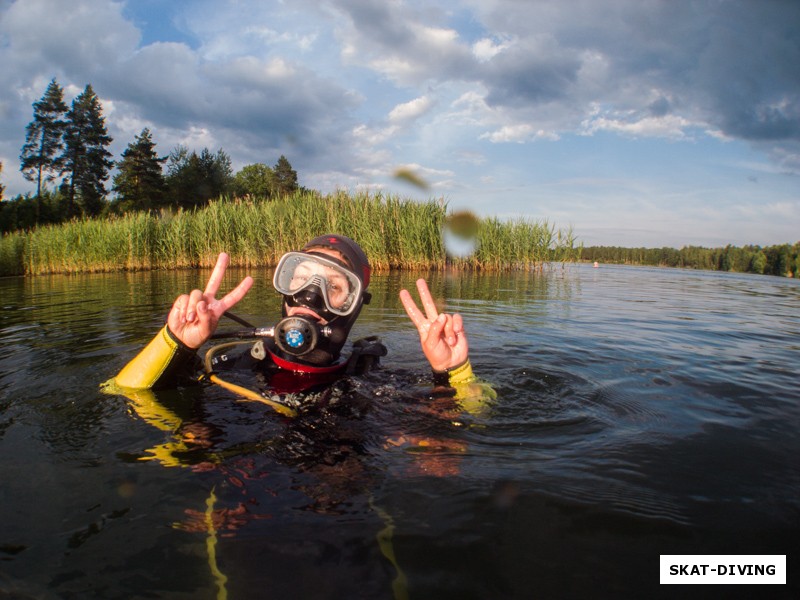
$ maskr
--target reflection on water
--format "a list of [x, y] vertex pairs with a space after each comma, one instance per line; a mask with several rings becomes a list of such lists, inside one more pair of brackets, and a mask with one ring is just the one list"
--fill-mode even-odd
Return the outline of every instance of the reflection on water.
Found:
[[[413, 289], [415, 273], [375, 276], [372, 300], [353, 331], [353, 338], [378, 333], [390, 349], [380, 371], [341, 381], [326, 393], [324, 405], [291, 422], [262, 405], [237, 401], [224, 389], [203, 386], [124, 398], [100, 394], [98, 384], [115, 373], [158, 330], [175, 295], [203, 283], [208, 273], [186, 271], [0, 279], [0, 469], [4, 522], [0, 539], [0, 596], [45, 598], [252, 598], [273, 597], [324, 598], [450, 598], [667, 596], [658, 585], [659, 554], [789, 554], [788, 571], [796, 574], [800, 508], [797, 366], [800, 362], [800, 286], [797, 281], [766, 277], [637, 268], [573, 266], [544, 273], [427, 275], [436, 301], [465, 315], [475, 370], [492, 383], [499, 396], [486, 413], [466, 414], [451, 397], [433, 392], [417, 338], [396, 297], [402, 287]], [[280, 311], [267, 271], [254, 273], [258, 284], [235, 311], [244, 318], [266, 326]], [[784, 597], [797, 595], [791, 576]], [[228, 288], [244, 274], [230, 272]]]

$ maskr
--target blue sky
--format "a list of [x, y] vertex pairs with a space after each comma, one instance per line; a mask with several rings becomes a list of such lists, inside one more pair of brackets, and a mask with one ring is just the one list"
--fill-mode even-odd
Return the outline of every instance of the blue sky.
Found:
[[[115, 157], [147, 126], [164, 156], [179, 143], [197, 150], [223, 148], [236, 168], [259, 161], [272, 166], [283, 153], [299, 173], [301, 185], [323, 191], [372, 189], [416, 199], [445, 198], [453, 210], [468, 209], [483, 217], [544, 219], [559, 228], [571, 227], [584, 245], [661, 246], [792, 243], [800, 239], [800, 3], [793, 0], [529, 0], [170, 0], [0, 0], [0, 157], [7, 197], [36, 189], [19, 174], [19, 155], [33, 106], [54, 76], [64, 89], [68, 103], [90, 82], [101, 99]], [[398, 168], [409, 168], [431, 184], [425, 192], [393, 177]]]

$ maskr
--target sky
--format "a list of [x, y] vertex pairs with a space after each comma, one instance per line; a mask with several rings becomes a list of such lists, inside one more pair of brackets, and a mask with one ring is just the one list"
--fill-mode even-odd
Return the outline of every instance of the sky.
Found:
[[[572, 232], [583, 245], [667, 247], [795, 243], [800, 237], [800, 3], [795, 0], [21, 0], [0, 0], [0, 158], [6, 198], [36, 190], [19, 172], [19, 156], [33, 107], [54, 77], [64, 89], [68, 104], [90, 83], [101, 100], [115, 160], [146, 126], [163, 156], [180, 144], [194, 150], [226, 151], [236, 171], [253, 162], [272, 166], [284, 154], [298, 173], [300, 185], [324, 192], [370, 190], [420, 201], [443, 198], [452, 211], [471, 210], [478, 216], [541, 221]], [[411, 171], [430, 185], [424, 190], [394, 176], [400, 168]]]

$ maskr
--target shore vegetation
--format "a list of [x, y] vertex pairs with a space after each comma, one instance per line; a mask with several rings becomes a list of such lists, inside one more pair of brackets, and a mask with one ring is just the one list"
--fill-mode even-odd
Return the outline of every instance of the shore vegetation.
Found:
[[62, 223], [41, 225], [4, 234], [0, 242], [0, 275], [26, 275], [211, 267], [220, 251], [229, 252], [233, 265], [248, 267], [274, 266], [284, 252], [301, 247], [307, 240], [328, 231], [350, 236], [364, 248], [375, 270], [447, 268], [484, 270], [537, 269], [548, 263], [578, 260], [580, 253], [571, 230], [558, 230], [548, 222], [525, 219], [502, 221], [495, 218], [477, 219], [471, 232], [473, 251], [467, 255], [448, 255], [442, 232], [448, 218], [447, 203], [442, 200], [418, 202], [391, 195], [339, 192], [327, 195], [302, 190], [278, 200], [263, 201], [251, 198], [232, 200], [220, 199], [193, 209], [140, 211], [102, 217], [81, 217]]
[[581, 259], [585, 261], [621, 264], [697, 269], [796, 277], [800, 277], [800, 240], [793, 245], [785, 244], [766, 246], [751, 245], [740, 247], [729, 245], [717, 248], [709, 248], [694, 246], [688, 246], [678, 249], [666, 247], [662, 248], [588, 247], [582, 249]]

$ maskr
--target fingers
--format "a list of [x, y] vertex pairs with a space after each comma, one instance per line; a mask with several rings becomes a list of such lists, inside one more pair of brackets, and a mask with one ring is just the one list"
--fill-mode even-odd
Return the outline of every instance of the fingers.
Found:
[[451, 315], [446, 315], [446, 319], [443, 330], [443, 335], [445, 340], [448, 345], [452, 347], [456, 344], [456, 336], [454, 330], [454, 317]]
[[438, 310], [427, 285], [425, 279], [419, 279], [416, 283], [422, 306], [425, 311], [424, 315], [417, 306], [409, 292], [404, 289], [400, 291], [400, 298], [406, 312], [418, 329], [428, 322], [433, 321], [438, 317]]
[[187, 323], [191, 323], [195, 321], [197, 314], [197, 304], [204, 300], [204, 294], [199, 290], [193, 290], [189, 295], [189, 297], [186, 309], [185, 319]]
[[247, 276], [232, 290], [221, 299], [210, 303], [209, 307], [218, 318], [227, 310], [231, 308], [241, 300], [246, 295], [253, 285], [253, 277]]
[[198, 325], [199, 331], [202, 331], [204, 336], [207, 335], [211, 335], [216, 328], [216, 324], [219, 320], [219, 319], [210, 308], [207, 302], [203, 300], [198, 303], [196, 307], [196, 318], [194, 322]]
[[168, 317], [169, 324], [177, 326], [194, 322], [200, 309], [207, 311], [207, 303], [204, 298], [203, 293], [199, 290], [194, 290], [189, 294], [184, 294], [178, 297], [175, 301]]
[[457, 313], [453, 315], [453, 331], [455, 335], [464, 335], [463, 321], [463, 317]]
[[191, 348], [198, 348], [204, 344], [214, 332], [223, 313], [241, 300], [253, 285], [253, 279], [249, 276], [244, 278], [238, 285], [220, 300], [215, 300], [215, 295], [219, 289], [229, 261], [227, 253], [221, 253], [206, 286], [205, 292], [198, 289], [193, 290], [188, 294], [181, 295], [174, 302], [167, 319], [168, 325], [173, 334], [183, 343]]
[[468, 357], [468, 343], [461, 314], [439, 313], [436, 305], [425, 280], [420, 278], [416, 283], [424, 313], [417, 306], [411, 294], [405, 289], [401, 290], [399, 296], [405, 310], [419, 332], [422, 349], [432, 368], [437, 372], [463, 364]]
[[458, 342], [458, 336], [463, 334], [463, 322], [460, 315], [456, 314], [454, 315], [442, 313], [437, 318], [431, 325], [427, 342], [431, 345], [435, 345], [441, 338], [450, 347], [456, 346]]
[[186, 323], [186, 309], [188, 305], [189, 296], [185, 294], [178, 297], [173, 304], [173, 306], [168, 316], [168, 322], [170, 329], [174, 332], [182, 325]]
[[427, 337], [423, 341], [423, 346], [431, 350], [433, 350], [439, 342], [445, 329], [448, 320], [447, 315], [443, 314], [438, 316], [435, 320], [431, 322]]
[[445, 313], [439, 314], [426, 282], [424, 279], [418, 279], [416, 283], [422, 304], [425, 310], [425, 315], [420, 311], [410, 293], [404, 289], [400, 291], [400, 298], [406, 312], [419, 331], [423, 344], [435, 345], [441, 336], [449, 346], [454, 346], [457, 341], [456, 336], [462, 325], [460, 316], [455, 321], [454, 316]]
[[219, 255], [216, 263], [205, 289], [205, 295], [211, 298], [215, 297], [223, 279], [226, 270], [229, 263], [229, 254], [222, 252]]
[[426, 281], [423, 279], [418, 279], [416, 283], [418, 292], [420, 296], [420, 299], [424, 308], [428, 319], [432, 321], [436, 319], [438, 315], [438, 310], [428, 288]]
[[424, 315], [418, 309], [415, 302], [407, 290], [404, 289], [400, 291], [400, 299], [407, 314], [418, 330], [421, 329], [426, 322]]
[[221, 284], [230, 261], [229, 255], [223, 252], [219, 254], [216, 264], [208, 281], [203, 295], [210, 305], [207, 305], [217, 319], [225, 312], [240, 301], [247, 293], [253, 285], [253, 279], [249, 276], [245, 277], [238, 285], [221, 299], [217, 301], [215, 298]]

